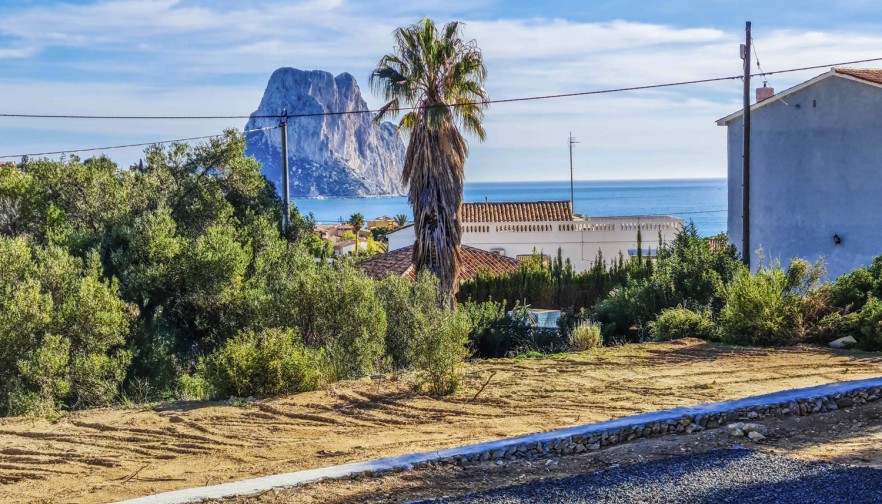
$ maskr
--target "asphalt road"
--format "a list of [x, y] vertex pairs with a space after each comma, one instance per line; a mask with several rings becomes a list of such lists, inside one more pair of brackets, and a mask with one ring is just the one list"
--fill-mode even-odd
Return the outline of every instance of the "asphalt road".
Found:
[[545, 480], [453, 498], [434, 499], [421, 502], [510, 504], [517, 503], [668, 503], [672, 504], [699, 503], [820, 503], [845, 504], [882, 503], [882, 470], [825, 463], [801, 461], [742, 449], [714, 450], [700, 455], [685, 455], [657, 461], [607, 469], [603, 471], [560, 479]]

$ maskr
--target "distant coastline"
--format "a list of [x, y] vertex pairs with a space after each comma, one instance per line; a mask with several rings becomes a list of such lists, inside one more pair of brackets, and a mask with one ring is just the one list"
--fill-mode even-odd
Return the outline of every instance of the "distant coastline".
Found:
[[[645, 182], [650, 183], [666, 182], [715, 181], [726, 181], [726, 177], [712, 177], [710, 178], [669, 178], [647, 179], [603, 179], [593, 180], [589, 179], [575, 180], [574, 184], [625, 184]], [[484, 181], [466, 182], [467, 186], [487, 185], [498, 184], [510, 184], [514, 185], [521, 184], [527, 185], [546, 184], [554, 185], [564, 183], [569, 184], [570, 180], [565, 180], [512, 181]], [[295, 198], [299, 201], [306, 200], [326, 200], [330, 199], [339, 200], [354, 200], [373, 199], [396, 198], [402, 197], [406, 198], [406, 194], [401, 196], [391, 196], [377, 195], [353, 197], [308, 196]]]
[[[585, 180], [574, 181], [576, 213], [593, 216], [648, 215], [673, 215], [695, 223], [702, 235], [715, 235], [726, 230], [727, 204], [726, 178], [712, 178], [698, 179], [683, 179]], [[318, 223], [331, 223], [345, 220], [354, 213], [362, 213], [367, 219], [404, 214], [411, 220], [411, 209], [406, 197], [340, 198], [295, 198], [294, 203], [303, 214], [312, 213]], [[570, 200], [570, 181], [544, 181], [497, 182], [466, 182], [464, 196], [466, 202]]]

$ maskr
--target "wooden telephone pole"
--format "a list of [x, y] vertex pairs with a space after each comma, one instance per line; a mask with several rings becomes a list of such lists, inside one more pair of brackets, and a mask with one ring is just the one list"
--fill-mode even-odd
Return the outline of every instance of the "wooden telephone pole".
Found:
[[743, 69], [744, 73], [743, 80], [743, 154], [742, 193], [742, 255], [744, 264], [750, 269], [751, 258], [750, 223], [750, 133], [751, 123], [750, 108], [751, 48], [751, 22], [747, 20], [745, 30], [745, 42], [741, 47], [741, 56], [743, 60]]
[[570, 171], [570, 178], [571, 200], [571, 212], [575, 214], [574, 197], [574, 187], [573, 164], [573, 150], [574, 144], [579, 143], [572, 135], [571, 131], [568, 139], [569, 149]]
[[284, 109], [280, 123], [281, 131], [282, 176], [283, 193], [282, 222], [282, 227], [283, 233], [286, 233], [289, 226], [290, 210], [290, 194], [289, 173], [288, 162], [287, 133], [287, 120], [288, 118], [287, 109]]

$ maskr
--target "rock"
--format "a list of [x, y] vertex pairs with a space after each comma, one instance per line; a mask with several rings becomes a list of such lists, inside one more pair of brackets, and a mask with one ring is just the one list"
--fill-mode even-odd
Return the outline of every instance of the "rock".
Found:
[[854, 337], [850, 336], [845, 336], [847, 337], [840, 338], [828, 343], [828, 346], [832, 348], [841, 349], [848, 348], [855, 345], [857, 342]]
[[741, 427], [743, 431], [747, 433], [756, 432], [764, 435], [768, 434], [768, 429], [765, 425], [754, 423], [746, 423]]
[[736, 437], [742, 437], [745, 435], [742, 429], [734, 428], [735, 429], [731, 429], [728, 431], [731, 436]]
[[759, 414], [755, 411], [751, 411], [747, 413], [746, 417], [749, 419], [754, 419], [758, 418]]
[[755, 431], [752, 431], [748, 433], [748, 438], [752, 440], [757, 441], [767, 439], [765, 438], [767, 437], [760, 433]]
[[[401, 179], [406, 148], [393, 123], [374, 124], [371, 114], [345, 114], [289, 118], [288, 149], [291, 197], [339, 197], [396, 196], [405, 194]], [[259, 106], [245, 126], [249, 130], [279, 125], [279, 119], [255, 116], [280, 115], [286, 108], [289, 115], [368, 110], [367, 105], [353, 76], [345, 72], [336, 76], [324, 71], [305, 71], [292, 68], [279, 68], [271, 76]], [[261, 161], [264, 175], [278, 187], [281, 183], [281, 145], [280, 128], [246, 133], [246, 153]]]
[[848, 407], [852, 406], [854, 404], [854, 400], [850, 397], [843, 397], [841, 398], [836, 400], [836, 403], [837, 407], [841, 408]]

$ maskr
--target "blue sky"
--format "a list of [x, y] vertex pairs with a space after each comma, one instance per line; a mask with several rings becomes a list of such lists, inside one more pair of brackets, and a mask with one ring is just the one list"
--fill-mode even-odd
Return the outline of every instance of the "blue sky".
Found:
[[[418, 0], [267, 2], [188, 0], [29, 1], [1, 0], [0, 5], [0, 113], [179, 115], [247, 114], [256, 109], [271, 71], [282, 66], [353, 73], [371, 107], [381, 105], [366, 86], [369, 72], [378, 59], [391, 48], [392, 31], [423, 16], [466, 21], [466, 35], [477, 40], [490, 72], [486, 87], [492, 99], [561, 93], [740, 74], [738, 51], [745, 19], [753, 20], [755, 43], [764, 70], [769, 70], [882, 56], [882, 16], [874, 2], [833, 0], [793, 2], [751, 1], [561, 1]], [[578, 179], [717, 177], [725, 176], [725, 131], [713, 122], [740, 107], [740, 81], [688, 87], [528, 103], [494, 105], [487, 113], [487, 142], [472, 141], [466, 176], [470, 181], [560, 179], [568, 178], [567, 134], [572, 131], [579, 141], [574, 162]], [[242, 127], [246, 121], [115, 122], [0, 119], [0, 155], [131, 143], [212, 134], [226, 127]], [[770, 84], [780, 90], [822, 72], [809, 72], [770, 77]], [[108, 152], [124, 166], [138, 160], [140, 148]]]

